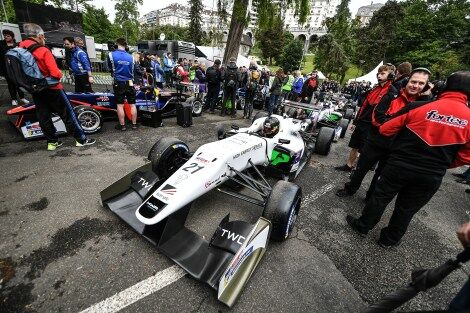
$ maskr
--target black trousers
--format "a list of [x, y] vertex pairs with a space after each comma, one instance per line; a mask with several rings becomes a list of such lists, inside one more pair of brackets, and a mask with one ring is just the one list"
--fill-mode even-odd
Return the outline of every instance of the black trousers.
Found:
[[17, 87], [6, 75], [5, 77], [8, 87], [9, 93], [12, 101], [13, 100], [18, 100], [18, 95], [20, 99], [23, 99], [25, 97], [24, 92]]
[[231, 101], [232, 108], [230, 113], [232, 116], [236, 114], [237, 107], [236, 100], [236, 89], [234, 88], [227, 88], [227, 86], [224, 90], [224, 95], [222, 107], [222, 114], [226, 114], [225, 113], [227, 110], [226, 104], [228, 99], [232, 100]]
[[251, 89], [253, 90], [247, 90], [245, 96], [244, 115], [251, 118], [251, 117], [253, 110], [253, 103], [255, 95], [255, 90]]
[[83, 74], [85, 75], [75, 75], [75, 92], [80, 93], [84, 93], [88, 92], [92, 93], [93, 91], [89, 82], [89, 78], [88, 74]]
[[398, 243], [406, 232], [407, 228], [413, 217], [433, 196], [437, 192], [444, 176], [435, 174], [425, 174], [413, 171], [391, 164], [387, 164], [384, 169], [377, 183], [376, 189], [364, 208], [361, 216], [359, 219], [359, 226], [365, 230], [370, 230], [378, 223], [387, 206], [397, 195], [394, 211], [387, 227], [381, 230], [380, 240], [391, 244]]
[[205, 104], [206, 108], [210, 108], [210, 112], [214, 112], [216, 104], [217, 103], [220, 91], [220, 87], [215, 85], [208, 85], [208, 91], [206, 97], [206, 102]]
[[361, 186], [362, 182], [366, 175], [373, 167], [378, 161], [379, 164], [375, 171], [375, 174], [368, 191], [367, 196], [369, 196], [374, 191], [377, 180], [386, 163], [389, 153], [389, 149], [385, 147], [377, 145], [370, 141], [366, 141], [366, 142], [361, 150], [361, 153], [358, 160], [356, 168], [353, 172], [350, 178], [350, 182], [345, 184], [345, 188], [352, 194], [356, 193]]
[[[70, 105], [70, 103], [64, 103], [64, 95], [62, 94], [63, 90], [57, 90], [47, 89], [37, 93], [32, 94], [33, 99], [36, 107], [36, 114], [41, 128], [46, 138], [48, 143], [53, 143], [58, 141], [58, 138], [56, 134], [56, 129], [52, 120], [52, 114], [57, 113], [64, 123], [69, 134], [73, 134], [76, 140], [82, 143], [86, 138], [81, 127], [78, 122]], [[66, 106], [70, 106], [68, 110]]]

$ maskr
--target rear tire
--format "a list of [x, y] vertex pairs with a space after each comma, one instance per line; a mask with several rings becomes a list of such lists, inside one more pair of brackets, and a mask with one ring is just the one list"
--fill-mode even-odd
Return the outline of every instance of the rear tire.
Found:
[[302, 195], [301, 188], [297, 185], [293, 183], [281, 180], [274, 185], [270, 195], [267, 200], [262, 216], [269, 220], [272, 224], [271, 239], [274, 241], [282, 241], [286, 240], [292, 231], [296, 218], [297, 218], [300, 207]]
[[315, 153], [319, 154], [320, 155], [328, 155], [332, 144], [335, 132], [336, 131], [332, 128], [328, 127], [321, 127], [318, 135], [316, 139], [315, 148]]
[[152, 164], [152, 168], [153, 172], [157, 174], [160, 178], [165, 180], [169, 177], [181, 167], [189, 158], [190, 154], [188, 146], [183, 142], [175, 138], [167, 137], [169, 138], [163, 138], [159, 140], [154, 144], [149, 153], [148, 158]]
[[340, 138], [344, 138], [348, 127], [349, 125], [349, 119], [344, 118], [342, 119], [341, 120], [339, 126], [342, 128], [340, 136]]
[[348, 120], [352, 119], [353, 115], [354, 117], [354, 109], [350, 108], [347, 108], [345, 112], [344, 117], [346, 119], [350, 119]]

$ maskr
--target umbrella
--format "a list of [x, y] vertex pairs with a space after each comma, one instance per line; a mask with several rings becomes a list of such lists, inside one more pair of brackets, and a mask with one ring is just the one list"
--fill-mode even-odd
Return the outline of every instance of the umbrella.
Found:
[[417, 295], [420, 291], [425, 291], [437, 285], [452, 272], [458, 268], [459, 268], [461, 263], [464, 263], [470, 260], [470, 248], [464, 249], [464, 251], [457, 255], [456, 259], [451, 259], [438, 267], [425, 270], [418, 270], [413, 272], [411, 282], [408, 286], [398, 290], [382, 299], [377, 304], [370, 305], [366, 313], [378, 313], [391, 312]]

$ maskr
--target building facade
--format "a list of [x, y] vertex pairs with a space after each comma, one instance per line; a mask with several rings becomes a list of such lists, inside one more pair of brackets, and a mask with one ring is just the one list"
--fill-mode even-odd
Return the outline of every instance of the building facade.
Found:
[[359, 19], [361, 23], [361, 26], [366, 26], [370, 21], [374, 13], [384, 6], [384, 4], [380, 3], [372, 3], [369, 5], [360, 7], [356, 15], [356, 18], [360, 18]]

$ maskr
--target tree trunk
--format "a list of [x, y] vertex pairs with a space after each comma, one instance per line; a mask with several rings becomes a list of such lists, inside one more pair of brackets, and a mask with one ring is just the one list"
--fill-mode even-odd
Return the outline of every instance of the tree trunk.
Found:
[[248, 0], [235, 0], [233, 5], [233, 9], [231, 18], [231, 22], [229, 32], [227, 39], [223, 61], [224, 64], [227, 64], [230, 58], [234, 57], [236, 59], [238, 56], [243, 31], [247, 21], [247, 9], [249, 2]]

